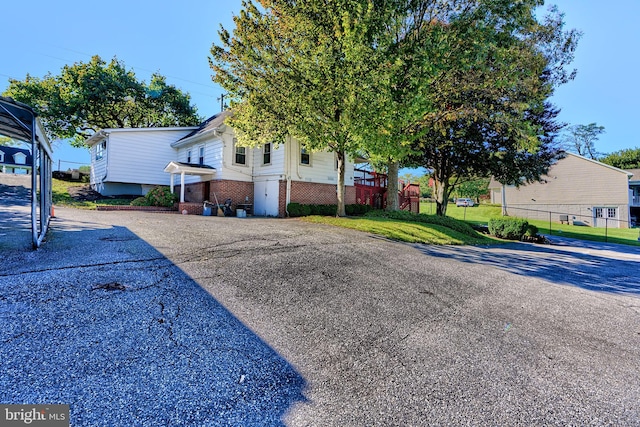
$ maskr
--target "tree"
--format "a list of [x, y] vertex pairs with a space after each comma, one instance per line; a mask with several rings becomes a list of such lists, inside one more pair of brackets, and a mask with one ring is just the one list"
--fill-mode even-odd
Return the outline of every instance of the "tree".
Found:
[[475, 179], [471, 179], [463, 182], [458, 185], [457, 190], [458, 195], [462, 197], [466, 197], [475, 199], [476, 203], [479, 203], [480, 197], [488, 193], [488, 188], [490, 180], [489, 178], [479, 178]]
[[40, 117], [48, 135], [52, 140], [72, 138], [72, 146], [82, 146], [84, 141], [99, 129], [108, 128], [176, 126], [189, 126], [198, 124], [202, 119], [197, 116], [195, 107], [190, 105], [190, 96], [171, 85], [167, 85], [165, 77], [154, 73], [149, 84], [137, 80], [133, 71], [126, 69], [124, 63], [113, 58], [108, 64], [98, 56], [93, 56], [88, 64], [82, 62], [64, 66], [59, 75], [55, 76], [49, 73], [42, 79], [28, 75], [23, 81], [11, 79], [9, 86], [3, 95], [32, 106]]
[[595, 142], [598, 141], [600, 135], [604, 134], [605, 130], [604, 126], [599, 126], [595, 123], [591, 123], [587, 125], [575, 125], [567, 127], [563, 136], [563, 145], [566, 150], [591, 159], [596, 160], [601, 156], [596, 150], [595, 146]]
[[414, 132], [420, 135], [418, 163], [432, 172], [438, 215], [445, 215], [450, 192], [460, 182], [471, 177], [485, 177], [493, 175], [499, 182], [518, 185], [539, 179], [559, 153], [554, 143], [561, 126], [555, 121], [558, 111], [546, 101], [553, 93], [555, 87], [572, 79], [575, 74], [564, 69], [571, 60], [579, 34], [574, 31], [564, 33], [562, 17], [554, 8], [543, 22], [537, 22], [534, 11], [539, 2], [535, 0], [516, 2], [498, 0], [474, 2], [441, 25], [448, 44], [452, 46], [448, 54], [436, 59], [439, 72], [426, 94], [432, 102], [433, 107], [415, 127]]
[[221, 46], [212, 45], [210, 61], [214, 81], [222, 86], [229, 95], [234, 113], [229, 123], [238, 131], [238, 143], [246, 145], [256, 145], [268, 142], [284, 142], [292, 136], [308, 150], [330, 150], [336, 154], [338, 169], [337, 189], [338, 215], [345, 216], [345, 161], [348, 155], [355, 155], [366, 142], [366, 136], [374, 133], [371, 129], [379, 95], [376, 86], [382, 71], [379, 51], [375, 48], [381, 42], [386, 18], [382, 10], [377, 8], [378, 3], [365, 0], [337, 0], [327, 6], [322, 0], [305, 0], [294, 2], [282, 0], [259, 0], [260, 8], [249, 0], [245, 0], [240, 14], [234, 18], [235, 28], [232, 35], [222, 27], [220, 31]]
[[637, 148], [632, 148], [620, 150], [609, 154], [601, 158], [600, 161], [606, 164], [622, 169], [633, 169], [640, 168], [640, 148], [636, 147]]

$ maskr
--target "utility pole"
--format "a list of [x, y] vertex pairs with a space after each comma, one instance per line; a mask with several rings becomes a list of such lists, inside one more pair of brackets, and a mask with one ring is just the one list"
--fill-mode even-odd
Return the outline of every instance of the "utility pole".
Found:
[[227, 94], [224, 93], [220, 95], [221, 96], [216, 99], [219, 100], [221, 104], [220, 105], [220, 109], [222, 113], [225, 109], [225, 105], [224, 100], [227, 95]]

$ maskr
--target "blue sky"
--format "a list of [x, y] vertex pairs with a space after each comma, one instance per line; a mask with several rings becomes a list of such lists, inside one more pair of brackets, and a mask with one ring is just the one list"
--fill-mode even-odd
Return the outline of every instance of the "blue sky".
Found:
[[[98, 2], [70, 0], [31, 0], [28, 10], [18, 2], [7, 2], [3, 7], [3, 33], [6, 37], [1, 50], [0, 73], [0, 93], [8, 84], [8, 78], [24, 79], [27, 73], [42, 78], [48, 71], [57, 74], [64, 65], [80, 61], [86, 62], [96, 53], [106, 60], [116, 56], [142, 80], [148, 81], [154, 71], [167, 77], [168, 82], [189, 93], [201, 116], [207, 117], [219, 111], [220, 88], [213, 84], [207, 58], [212, 43], [218, 41], [217, 32], [221, 23], [229, 30], [233, 29], [232, 15], [240, 10], [241, 0], [186, 0], [179, 2], [160, 2], [147, 0]], [[559, 120], [571, 124], [588, 124], [594, 122], [605, 127], [606, 132], [595, 145], [598, 151], [606, 153], [640, 145], [636, 136], [635, 122], [637, 113], [636, 100], [640, 98], [637, 71], [640, 67], [640, 57], [636, 54], [640, 41], [640, 34], [636, 20], [640, 13], [640, 2], [636, 0], [617, 0], [614, 7], [607, 7], [597, 0], [553, 0], [545, 3], [555, 4], [564, 12], [567, 28], [576, 28], [584, 32], [577, 51], [573, 66], [578, 69], [577, 79], [558, 89], [552, 101], [562, 110]], [[61, 160], [61, 169], [77, 166], [75, 162], [90, 164], [87, 150], [70, 148], [66, 143], [56, 142], [53, 161]]]

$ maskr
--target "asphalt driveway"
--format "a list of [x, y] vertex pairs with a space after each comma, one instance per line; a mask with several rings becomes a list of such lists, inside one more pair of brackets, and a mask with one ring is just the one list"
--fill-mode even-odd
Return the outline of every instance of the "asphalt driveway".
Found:
[[[286, 425], [290, 426], [487, 425], [640, 425], [640, 300], [637, 296], [638, 259], [571, 252], [537, 251], [527, 244], [501, 248], [433, 247], [396, 243], [358, 232], [292, 220], [225, 218], [160, 214], [83, 211], [57, 208], [48, 240], [39, 251], [0, 251], [0, 403], [68, 403], [74, 425]], [[624, 268], [627, 286], [606, 286]]]

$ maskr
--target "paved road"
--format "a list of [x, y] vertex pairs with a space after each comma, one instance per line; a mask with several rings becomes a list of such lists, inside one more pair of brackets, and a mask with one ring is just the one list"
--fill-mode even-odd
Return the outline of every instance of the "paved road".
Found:
[[0, 274], [0, 402], [71, 403], [74, 425], [285, 425], [289, 426], [558, 425], [640, 425], [640, 301], [634, 286], [605, 287], [621, 267], [637, 271], [638, 260], [516, 245], [499, 248], [437, 247], [396, 243], [358, 232], [290, 220], [230, 218], [57, 209], [48, 241], [38, 252], [3, 252]]

